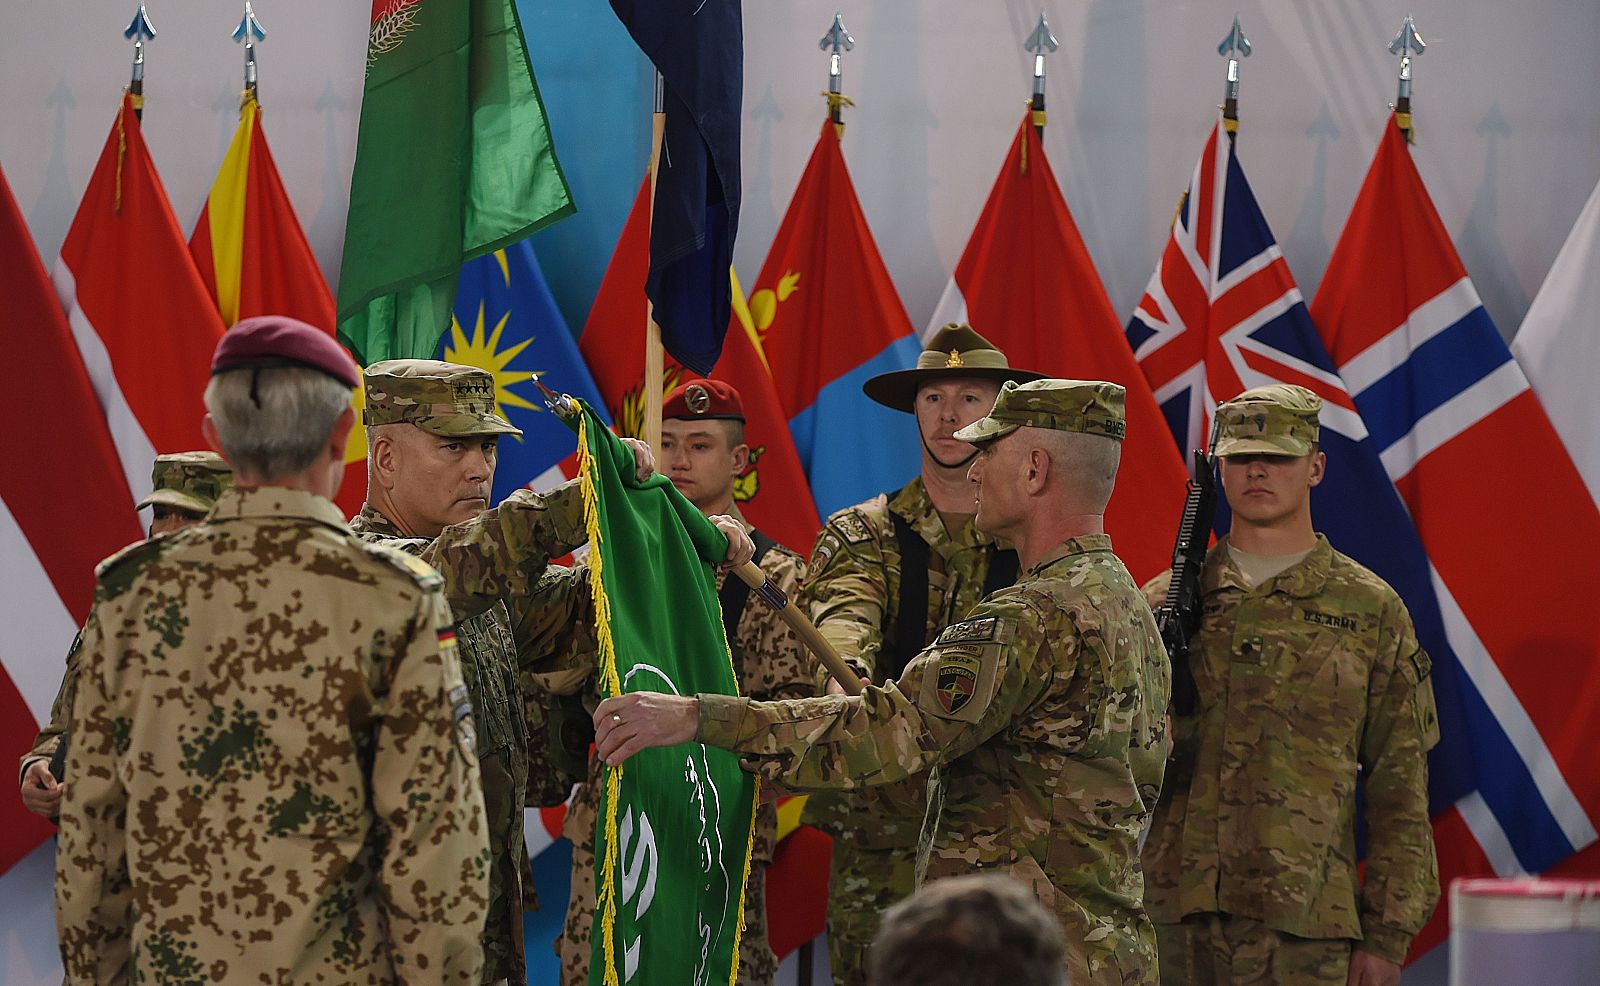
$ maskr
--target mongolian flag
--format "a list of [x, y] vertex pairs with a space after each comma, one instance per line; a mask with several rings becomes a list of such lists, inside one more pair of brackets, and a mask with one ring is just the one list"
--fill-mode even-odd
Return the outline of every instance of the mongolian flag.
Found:
[[[1310, 311], [1354, 400], [1389, 479], [1415, 521], [1457, 666], [1460, 708], [1440, 707], [1443, 740], [1429, 763], [1447, 759], [1471, 768], [1474, 785], [1442, 805], [1433, 784], [1442, 880], [1478, 872], [1539, 874], [1596, 841], [1600, 816], [1600, 769], [1592, 752], [1600, 745], [1600, 723], [1580, 697], [1600, 693], [1600, 628], [1589, 609], [1600, 590], [1600, 570], [1590, 549], [1600, 543], [1600, 510], [1533, 391], [1483, 306], [1439, 218], [1403, 135], [1391, 117]], [[1442, 905], [1417, 948], [1436, 942], [1448, 925]]]
[[224, 326], [192, 259], [143, 139], [133, 95], [124, 94], [113, 126], [52, 271], [55, 287], [114, 439], [129, 490], [136, 499], [149, 493], [154, 455], [207, 448], [201, 429], [211, 356]]
[[[736, 969], [756, 804], [756, 783], [732, 753], [693, 742], [643, 752], [619, 767], [606, 767], [596, 833], [596, 882], [598, 897], [590, 975], [591, 986], [638, 982], [721, 986], [732, 981]], [[586, 404], [576, 419], [599, 647], [601, 697], [647, 690], [681, 695], [738, 693], [733, 664], [724, 633], [711, 562], [726, 556], [727, 539], [660, 474], [637, 484], [633, 455]]]
[[1029, 112], [1023, 119], [1000, 173], [925, 335], [929, 337], [947, 322], [967, 322], [1005, 353], [1011, 365], [1057, 377], [1106, 380], [1125, 386], [1129, 440], [1123, 444], [1115, 491], [1107, 510], [1106, 525], [1120, 557], [1140, 583], [1169, 568], [1188, 477], [1183, 460], [1164, 434], [1167, 430], [1161, 411], [1133, 353], [1066, 204]]
[[[17, 406], [47, 410], [44, 445], [35, 429], [12, 427], [0, 431], [0, 456], [11, 465], [0, 473], [0, 587], [0, 715], [0, 748], [14, 758], [31, 748], [38, 726], [47, 720], [73, 634], [86, 618], [94, 590], [94, 564], [142, 534], [122, 467], [73, 335], [2, 173], [0, 178], [0, 294], [6, 298], [7, 316], [0, 324], [0, 344], [19, 371], [13, 381]], [[0, 799], [0, 893], [9, 943], [0, 953], [0, 982], [26, 984], [62, 981], [53, 920], [53, 827], [28, 811], [14, 792]]]
[[[261, 109], [253, 93], [245, 92], [237, 128], [190, 239], [190, 253], [225, 325], [231, 326], [243, 318], [268, 314], [292, 316], [334, 335], [336, 324], [334, 302], [279, 177], [261, 122]], [[346, 469], [337, 500], [347, 517], [360, 510], [366, 494], [365, 433], [360, 427], [353, 430], [346, 454]], [[353, 399], [358, 415], [362, 405], [358, 389]]]
[[754, 286], [751, 309], [792, 434], [820, 513], [824, 516], [904, 484], [918, 473], [920, 459], [913, 417], [879, 405], [861, 392], [862, 381], [876, 374], [913, 367], [921, 351], [907, 315], [875, 245], [842, 156], [838, 128], [826, 121]]
[[363, 364], [388, 358], [431, 358], [447, 326], [462, 263], [514, 242], [574, 211], [556, 156], [513, 0], [373, 0], [364, 90], [338, 296], [339, 338]]
[[741, 0], [610, 0], [613, 9], [645, 55], [652, 60], [664, 83], [664, 129], [657, 167], [646, 286], [666, 353], [699, 375], [709, 375], [718, 361], [729, 325], [732, 292], [724, 272], [731, 268], [740, 204], [740, 127], [743, 77]]
[[[733, 320], [722, 355], [711, 375], [739, 389], [747, 418], [745, 435], [752, 452], [747, 470], [735, 479], [734, 498], [748, 521], [775, 540], [804, 555], [808, 554], [820, 526], [818, 515], [749, 312], [730, 272]], [[649, 192], [646, 181], [638, 193], [592, 307], [580, 344], [621, 435], [640, 436], [643, 420], [644, 329], [647, 309], [644, 287], [648, 264]], [[669, 392], [684, 375], [684, 369], [668, 357], [662, 391]]]

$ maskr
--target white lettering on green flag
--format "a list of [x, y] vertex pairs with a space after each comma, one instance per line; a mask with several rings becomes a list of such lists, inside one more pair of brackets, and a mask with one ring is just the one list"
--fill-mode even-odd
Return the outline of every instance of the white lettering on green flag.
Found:
[[[756, 780], [741, 769], [734, 753], [696, 743], [639, 752], [624, 767], [606, 768], [595, 842], [598, 909], [593, 919], [590, 986], [720, 986], [734, 982], [756, 803]], [[633, 454], [585, 406], [577, 427], [598, 629], [602, 697], [643, 690], [684, 695], [738, 693], [709, 559], [721, 559], [727, 552], [727, 539], [661, 475], [638, 484]]]

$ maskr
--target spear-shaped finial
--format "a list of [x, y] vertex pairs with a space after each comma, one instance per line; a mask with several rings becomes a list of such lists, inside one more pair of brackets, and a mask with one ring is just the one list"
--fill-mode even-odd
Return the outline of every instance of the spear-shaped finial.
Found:
[[1252, 45], [1242, 30], [1237, 14], [1229, 32], [1218, 46], [1218, 54], [1228, 59], [1225, 99], [1222, 109], [1224, 125], [1231, 138], [1237, 132], [1238, 120], [1237, 112], [1240, 74], [1239, 67], [1240, 59], [1247, 57], [1252, 53]]
[[1412, 57], [1425, 54], [1426, 44], [1417, 29], [1412, 16], [1408, 12], [1398, 33], [1388, 46], [1388, 50], [1400, 58], [1399, 64], [1397, 97], [1394, 106], [1397, 124], [1408, 141], [1412, 140], [1411, 104], [1412, 86]]
[[1025, 50], [1033, 54], [1033, 82], [1031, 106], [1033, 123], [1041, 135], [1046, 122], [1045, 108], [1046, 56], [1058, 50], [1059, 43], [1050, 30], [1045, 14], [1042, 10], [1037, 25], [1024, 44]]
[[842, 12], [836, 12], [830, 27], [819, 41], [819, 49], [830, 53], [830, 60], [828, 90], [824, 95], [828, 102], [830, 121], [834, 124], [841, 136], [843, 128], [842, 106], [851, 102], [842, 95], [842, 52], [854, 50], [855, 40], [842, 23]]
[[129, 92], [134, 98], [135, 113], [142, 112], [142, 103], [144, 72], [144, 44], [156, 37], [156, 32], [149, 18], [144, 1], [141, 1], [134, 17], [124, 32], [124, 37], [134, 42], [134, 51]]
[[243, 17], [232, 33], [232, 37], [235, 43], [243, 43], [245, 51], [244, 82], [244, 92], [253, 96], [257, 89], [257, 70], [255, 54], [255, 45], [265, 39], [266, 33], [255, 14], [251, 0], [245, 0]]

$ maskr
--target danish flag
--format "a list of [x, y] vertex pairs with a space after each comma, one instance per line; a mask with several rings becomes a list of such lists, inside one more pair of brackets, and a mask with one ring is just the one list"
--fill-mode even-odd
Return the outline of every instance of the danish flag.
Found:
[[[1529, 802], [1542, 803], [1542, 790], [1512, 739], [1523, 730], [1504, 702], [1492, 710], [1463, 667], [1462, 653], [1474, 665], [1480, 663], [1458, 634], [1446, 631], [1459, 620], [1459, 608], [1438, 580], [1415, 523], [1385, 467], [1385, 446], [1375, 439], [1317, 330], [1245, 177], [1230, 140], [1219, 122], [1209, 137], [1179, 209], [1162, 259], [1125, 331], [1181, 448], [1203, 447], [1214, 405], [1252, 387], [1275, 383], [1299, 384], [1323, 397], [1321, 446], [1328, 456], [1327, 476], [1312, 494], [1312, 517], [1334, 546], [1378, 573], [1401, 594], [1412, 616], [1418, 638], [1431, 657], [1442, 739], [1430, 756], [1430, 803], [1442, 870], [1484, 857], [1473, 837], [1477, 818], [1499, 811], [1509, 817]], [[1438, 921], [1417, 942], [1418, 952], [1438, 941], [1443, 925]], [[1481, 517], [1477, 535], [1491, 538], [1496, 518]], [[1225, 506], [1219, 510], [1218, 531], [1228, 526]], [[1474, 531], [1460, 530], [1462, 542], [1475, 542]]]

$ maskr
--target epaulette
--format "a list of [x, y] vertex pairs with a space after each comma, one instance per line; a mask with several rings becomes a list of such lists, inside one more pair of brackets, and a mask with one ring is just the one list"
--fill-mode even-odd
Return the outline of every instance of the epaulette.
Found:
[[144, 568], [158, 559], [171, 534], [160, 534], [128, 545], [100, 562], [95, 569], [96, 579], [103, 593], [109, 598], [113, 598], [121, 593]]
[[443, 585], [443, 578], [433, 567], [419, 557], [382, 542], [370, 542], [363, 541], [360, 546], [370, 554], [404, 571], [422, 588], [431, 591]]

